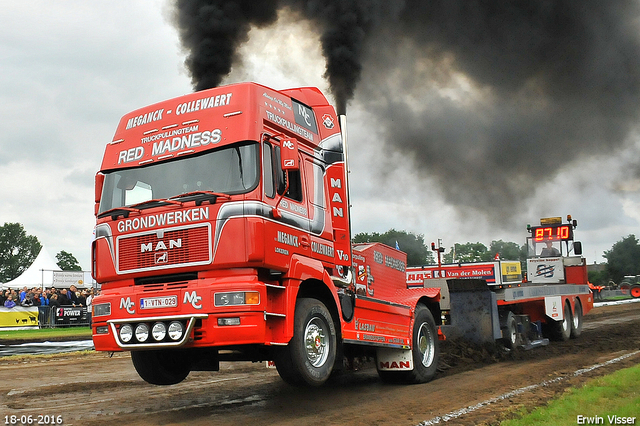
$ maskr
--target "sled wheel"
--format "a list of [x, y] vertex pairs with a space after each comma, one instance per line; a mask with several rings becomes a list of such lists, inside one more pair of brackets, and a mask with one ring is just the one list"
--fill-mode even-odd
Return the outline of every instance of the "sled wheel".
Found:
[[509, 310], [507, 317], [504, 330], [502, 331], [506, 334], [503, 340], [505, 346], [512, 350], [520, 345], [520, 336], [518, 335], [517, 324], [514, 314]]
[[158, 385], [173, 385], [181, 382], [187, 377], [190, 372], [190, 366], [185, 355], [184, 351], [174, 350], [152, 350], [150, 351], [131, 351], [131, 358], [134, 366], [140, 377], [148, 383]]
[[551, 327], [552, 329], [552, 337], [556, 340], [561, 341], [565, 341], [569, 339], [571, 335], [571, 329], [572, 319], [571, 310], [569, 304], [565, 302], [563, 310], [563, 321], [552, 321]]
[[330, 377], [336, 356], [337, 341], [335, 327], [331, 315], [323, 303], [318, 300], [310, 298], [302, 298], [297, 301], [294, 320], [294, 335], [289, 344], [276, 355], [276, 367], [281, 378], [288, 383], [294, 385], [320, 386]]
[[574, 310], [574, 313], [572, 317], [571, 328], [571, 338], [576, 338], [580, 336], [582, 330], [583, 320], [583, 313], [580, 300], [576, 298]]

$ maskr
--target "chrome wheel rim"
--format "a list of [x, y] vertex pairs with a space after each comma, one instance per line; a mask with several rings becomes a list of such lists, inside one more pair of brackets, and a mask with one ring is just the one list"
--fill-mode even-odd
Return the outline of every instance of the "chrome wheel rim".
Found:
[[304, 334], [306, 353], [307, 358], [313, 367], [321, 367], [327, 360], [329, 352], [329, 342], [328, 342], [326, 326], [320, 318], [312, 318], [306, 325]]
[[421, 362], [424, 367], [429, 367], [433, 362], [435, 356], [435, 352], [434, 337], [431, 329], [426, 322], [420, 325], [417, 338], [417, 343], [418, 349], [421, 355]]

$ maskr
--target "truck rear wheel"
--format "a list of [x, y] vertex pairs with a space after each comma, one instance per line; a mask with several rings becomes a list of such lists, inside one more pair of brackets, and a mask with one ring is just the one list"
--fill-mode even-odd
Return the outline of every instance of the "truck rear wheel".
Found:
[[289, 344], [276, 355], [276, 367], [281, 378], [286, 382], [293, 385], [299, 385], [320, 386], [328, 379], [332, 371], [336, 356], [337, 341], [335, 326], [330, 313], [323, 303], [313, 298], [302, 298], [297, 301], [294, 319], [294, 335]]
[[428, 308], [422, 305], [417, 305], [413, 331], [413, 344], [412, 348], [413, 366], [413, 370], [409, 371], [378, 371], [379, 376], [383, 381], [397, 383], [415, 384], [420, 383], [425, 383], [433, 379], [436, 374], [439, 356], [439, 343], [436, 325], [432, 315]]
[[561, 341], [565, 341], [569, 339], [571, 335], [572, 319], [571, 310], [569, 305], [566, 301], [563, 308], [563, 321], [552, 321], [551, 326], [552, 337], [556, 340]]
[[131, 356], [133, 364], [140, 377], [148, 383], [158, 385], [173, 385], [181, 382], [187, 377], [190, 372], [190, 366], [188, 360], [183, 351], [171, 350], [152, 350], [150, 351], [132, 351]]
[[640, 298], [640, 285], [634, 285], [632, 286], [631, 286], [629, 291], [630, 295], [634, 298]]
[[576, 298], [574, 309], [574, 313], [572, 318], [571, 327], [571, 338], [576, 338], [580, 336], [582, 330], [583, 318], [583, 314], [580, 300]]

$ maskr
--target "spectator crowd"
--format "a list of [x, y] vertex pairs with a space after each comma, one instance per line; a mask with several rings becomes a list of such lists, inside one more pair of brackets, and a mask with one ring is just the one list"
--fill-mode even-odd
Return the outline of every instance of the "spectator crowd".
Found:
[[86, 307], [90, 313], [92, 300], [99, 290], [89, 289], [78, 290], [76, 286], [71, 285], [69, 289], [59, 289], [53, 287], [43, 290], [37, 286], [29, 289], [25, 286], [20, 292], [14, 289], [6, 289], [0, 293], [0, 305], [9, 308], [17, 306], [32, 307], [46, 306], [57, 307], [63, 306]]

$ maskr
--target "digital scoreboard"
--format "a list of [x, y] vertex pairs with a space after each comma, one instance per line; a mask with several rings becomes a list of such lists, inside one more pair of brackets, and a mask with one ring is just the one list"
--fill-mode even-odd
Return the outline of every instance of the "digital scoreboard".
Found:
[[535, 227], [531, 227], [531, 233], [535, 242], [558, 241], [566, 241], [573, 240], [573, 226], [570, 224], [555, 224], [553, 225], [547, 225]]

